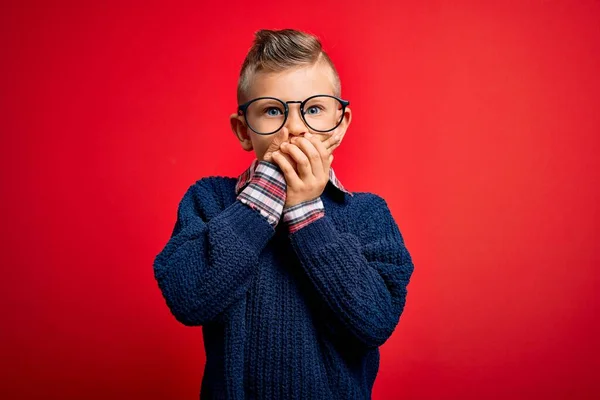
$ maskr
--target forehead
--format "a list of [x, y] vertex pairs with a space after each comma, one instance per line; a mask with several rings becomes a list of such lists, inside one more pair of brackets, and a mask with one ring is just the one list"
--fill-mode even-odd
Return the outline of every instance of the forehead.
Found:
[[322, 63], [318, 63], [310, 66], [297, 67], [278, 72], [272, 72], [260, 71], [254, 74], [249, 90], [249, 99], [266, 96], [275, 97], [285, 101], [296, 100], [302, 100], [316, 94], [334, 94], [333, 75], [332, 70], [330, 66]]

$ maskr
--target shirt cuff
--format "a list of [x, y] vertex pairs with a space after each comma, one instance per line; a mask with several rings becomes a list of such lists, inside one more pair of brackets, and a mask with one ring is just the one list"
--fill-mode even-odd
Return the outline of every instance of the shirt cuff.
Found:
[[298, 204], [284, 209], [282, 215], [282, 219], [288, 226], [289, 234], [293, 233], [305, 226], [318, 219], [323, 217], [325, 215], [323, 203], [320, 196], [315, 199], [303, 202]]
[[278, 223], [282, 214], [286, 198], [286, 183], [284, 175], [277, 165], [266, 161], [259, 161], [251, 180], [245, 188], [237, 197], [241, 202], [256, 210], [267, 219], [274, 228]]

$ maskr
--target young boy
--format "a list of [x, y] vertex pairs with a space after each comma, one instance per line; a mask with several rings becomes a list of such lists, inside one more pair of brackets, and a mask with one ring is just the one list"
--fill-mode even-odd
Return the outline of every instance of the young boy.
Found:
[[400, 232], [384, 199], [369, 192], [350, 192], [343, 187], [331, 167], [332, 152], [340, 143], [351, 121], [349, 102], [340, 98], [340, 82], [335, 68], [316, 37], [302, 32], [288, 29], [278, 31], [260, 30], [243, 64], [238, 85], [238, 111], [230, 116], [231, 127], [244, 150], [254, 152], [256, 156], [249, 167], [236, 178], [218, 176], [204, 177], [190, 186], [179, 204], [176, 223], [169, 241], [153, 262], [155, 277], [168, 306], [177, 320], [186, 325], [203, 327], [206, 363], [199, 396], [203, 399], [369, 399], [379, 366], [379, 347], [388, 339], [396, 327], [405, 304], [408, 284], [414, 267]]

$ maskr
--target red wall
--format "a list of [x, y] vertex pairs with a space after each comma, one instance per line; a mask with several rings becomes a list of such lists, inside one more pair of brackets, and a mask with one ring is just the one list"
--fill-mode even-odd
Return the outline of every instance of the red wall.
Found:
[[189, 185], [207, 175], [237, 176], [253, 157], [243, 151], [228, 128], [228, 116], [234, 109], [237, 71], [257, 29], [294, 27], [318, 34], [341, 72], [344, 97], [351, 99], [354, 119], [333, 164], [340, 178], [350, 190], [375, 192], [387, 199], [416, 264], [405, 311], [393, 336], [384, 347], [373, 399], [587, 399], [600, 395], [599, 253], [600, 3], [563, 1], [493, 2], [363, 2], [215, 1], [175, 7], [115, 2], [103, 5], [59, 4], [15, 2], [0, 5], [1, 145], [2, 267], [1, 398], [104, 399], [197, 399], [204, 363], [201, 329], [182, 326], [168, 312], [153, 276], [152, 261], [171, 235], [178, 202]]

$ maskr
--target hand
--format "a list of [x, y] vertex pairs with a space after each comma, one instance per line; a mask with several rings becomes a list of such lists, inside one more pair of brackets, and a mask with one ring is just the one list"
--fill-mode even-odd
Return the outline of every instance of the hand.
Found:
[[272, 159], [281, 169], [285, 177], [287, 185], [287, 194], [284, 209], [305, 201], [312, 200], [320, 196], [323, 192], [329, 179], [329, 172], [333, 156], [332, 152], [339, 144], [340, 134], [333, 135], [324, 142], [308, 132], [304, 137], [293, 137], [290, 143], [283, 143], [279, 150], [272, 152]]
[[281, 136], [278, 133], [277, 136], [273, 137], [273, 139], [264, 154], [262, 158], [262, 160], [274, 163], [274, 162], [272, 158], [272, 153], [280, 149], [281, 144], [284, 143]]

